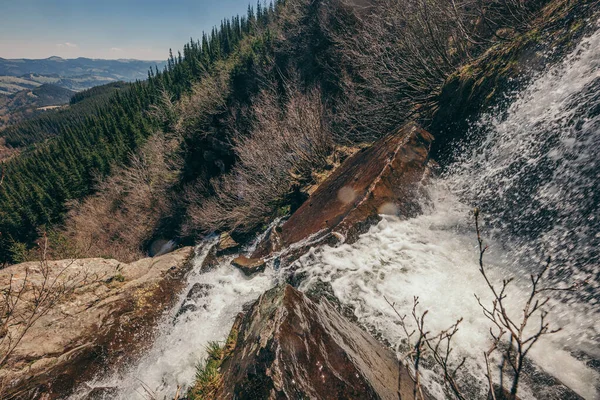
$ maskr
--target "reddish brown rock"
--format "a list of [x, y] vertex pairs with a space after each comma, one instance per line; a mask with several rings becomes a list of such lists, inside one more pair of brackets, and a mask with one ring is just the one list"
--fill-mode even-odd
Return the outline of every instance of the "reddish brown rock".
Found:
[[231, 264], [238, 268], [248, 276], [249, 276], [255, 273], [264, 271], [266, 264], [265, 260], [258, 258], [249, 258], [245, 256], [239, 256], [232, 260]]
[[346, 242], [352, 242], [372, 224], [379, 220], [379, 215], [392, 213], [404, 217], [416, 216], [421, 210], [418, 192], [424, 178], [428, 176], [434, 163], [429, 158], [429, 152], [433, 138], [429, 133], [414, 124], [408, 124], [397, 133], [382, 139], [372, 146], [357, 153], [348, 159], [327, 179], [318, 188], [302, 206], [294, 213], [277, 234], [277, 243], [262, 243], [251, 257], [264, 257], [274, 250], [279, 250], [308, 238], [317, 240], [321, 237], [328, 237], [326, 233], [333, 232], [343, 236]]
[[307, 398], [330, 399], [412, 399], [413, 381], [405, 368], [400, 366], [394, 353], [380, 344], [372, 337], [355, 325], [345, 320], [325, 298], [317, 305], [300, 292], [287, 285], [275, 288], [263, 294], [238, 323], [235, 334], [229, 337], [238, 337], [234, 350], [221, 366], [223, 385], [216, 397], [223, 399], [294, 399]]

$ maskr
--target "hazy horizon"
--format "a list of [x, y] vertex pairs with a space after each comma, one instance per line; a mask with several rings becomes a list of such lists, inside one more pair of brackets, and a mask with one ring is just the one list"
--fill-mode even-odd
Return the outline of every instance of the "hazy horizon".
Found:
[[[164, 59], [144, 59], [124, 57], [122, 58], [110, 58], [88, 57], [81, 56], [71, 57], [64, 57], [53, 55], [53, 56], [37, 58], [24, 57], [12, 58], [4, 57], [0, 56], [0, 59], [9, 60], [46, 60], [54, 58], [59, 58], [65, 60], [74, 60], [83, 58], [85, 59], [98, 60], [121, 61], [140, 61], [153, 62], [151, 61], [158, 62], [166, 62], [167, 58], [168, 57], [164, 57]], [[172, 50], [176, 53], [176, 48]]]
[[169, 2], [157, 0], [107, 0], [103, 2], [82, 2], [75, 0], [8, 0], [2, 7], [2, 15], [0, 19], [0, 59], [46, 59], [54, 56], [66, 59], [87, 58], [116, 60], [121, 59], [132, 59], [150, 61], [166, 60], [170, 47], [175, 54], [190, 38], [199, 39], [203, 31], [210, 31], [213, 26], [218, 26], [222, 19], [245, 14], [249, 3], [256, 3], [248, 0], [222, 0], [217, 2], [202, 0], [177, 0]]

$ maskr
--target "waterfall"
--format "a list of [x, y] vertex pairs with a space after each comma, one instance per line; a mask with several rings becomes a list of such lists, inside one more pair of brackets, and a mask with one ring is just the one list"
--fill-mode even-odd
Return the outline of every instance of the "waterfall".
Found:
[[[419, 296], [419, 311], [427, 310], [427, 330], [440, 332], [463, 317], [454, 345], [456, 360], [467, 356], [465, 381], [476, 382], [468, 397], [485, 398], [485, 382], [482, 352], [490, 346], [489, 323], [473, 294], [490, 304], [490, 294], [478, 269], [478, 248], [471, 210], [477, 205], [485, 216], [484, 238], [490, 247], [485, 259], [492, 280], [499, 283], [505, 278], [514, 277], [507, 300], [517, 320], [530, 289], [529, 275], [539, 270], [545, 257], [552, 256], [552, 280], [555, 285], [587, 280], [585, 288], [573, 294], [556, 293], [549, 306], [553, 327], [563, 329], [556, 334], [543, 337], [530, 354], [534, 363], [587, 399], [598, 399], [599, 372], [588, 366], [600, 359], [600, 314], [598, 310], [598, 287], [600, 270], [598, 252], [600, 241], [598, 214], [600, 178], [600, 72], [600, 31], [583, 40], [560, 64], [531, 79], [531, 83], [520, 91], [504, 111], [496, 110], [473, 124], [470, 137], [460, 149], [458, 160], [438, 179], [429, 185], [429, 207], [421, 216], [404, 221], [388, 217], [353, 244], [315, 250], [299, 260], [300, 272], [308, 275], [301, 287], [306, 290], [318, 280], [330, 282], [336, 295], [342, 303], [353, 307], [360, 323], [378, 333], [391, 343], [400, 343], [404, 337], [396, 315], [385, 299], [393, 302], [401, 315], [411, 315], [414, 296]], [[423, 372], [429, 388], [439, 398], [444, 398], [439, 374], [427, 369]], [[550, 394], [534, 393], [532, 388], [522, 384], [520, 398], [551, 398]]]
[[[535, 79], [521, 92], [504, 113], [491, 113], [482, 117], [473, 128], [475, 139], [459, 150], [462, 160], [451, 167], [445, 180], [453, 192], [468, 204], [476, 204], [487, 213], [491, 226], [523, 256], [529, 255], [528, 262], [542, 255], [551, 255], [560, 271], [560, 279], [571, 277], [576, 279], [599, 274], [600, 244], [598, 209], [600, 202], [600, 158], [597, 153], [600, 144], [600, 34], [596, 33], [582, 41], [564, 61]], [[599, 285], [596, 280], [591, 291], [596, 294]]]
[[173, 399], [178, 390], [183, 395], [186, 389], [194, 380], [197, 365], [207, 357], [207, 344], [212, 341], [223, 341], [229, 332], [236, 315], [242, 311], [244, 305], [252, 302], [272, 286], [273, 277], [267, 272], [251, 279], [229, 264], [233, 255], [208, 272], [201, 272], [201, 267], [211, 248], [217, 242], [217, 238], [209, 238], [197, 246], [193, 270], [188, 278], [187, 288], [182, 292], [176, 305], [157, 328], [156, 338], [152, 346], [139, 361], [125, 370], [107, 377], [100, 377], [83, 385], [72, 398], [77, 399], [88, 393], [91, 388], [118, 388], [117, 394], [108, 394], [107, 399], [131, 400], [136, 399], [154, 400]]
[[[424, 214], [404, 221], [388, 215], [353, 244], [313, 249], [286, 270], [275, 270], [271, 264], [264, 273], [248, 278], [229, 265], [229, 258], [209, 273], [200, 274], [199, 270], [213, 239], [198, 246], [194, 270], [178, 304], [162, 323], [154, 345], [140, 361], [122, 373], [90, 382], [89, 386], [118, 387], [121, 399], [171, 399], [179, 386], [185, 387], [193, 381], [196, 364], [206, 356], [206, 345], [213, 340], [224, 340], [236, 315], [243, 307], [292, 271], [306, 276], [299, 289], [306, 290], [319, 280], [329, 283], [340, 302], [353, 308], [359, 324], [375, 332], [392, 345], [402, 343], [403, 335], [396, 315], [386, 300], [393, 302], [400, 314], [411, 314], [414, 295], [419, 297], [419, 311], [427, 310], [427, 329], [437, 333], [463, 318], [454, 343], [454, 357], [466, 359], [462, 382], [472, 398], [485, 398], [486, 386], [482, 353], [490, 345], [489, 324], [473, 294], [480, 296], [483, 302], [491, 302], [490, 294], [478, 270], [478, 251], [471, 210], [476, 206], [482, 209], [484, 238], [490, 249], [485, 258], [490, 277], [494, 283], [513, 276], [507, 300], [511, 312], [518, 313], [529, 291], [529, 274], [537, 271], [544, 256], [553, 256], [553, 279], [556, 284], [588, 279], [586, 289], [574, 295], [555, 295], [548, 305], [552, 327], [560, 327], [562, 331], [539, 340], [530, 356], [536, 366], [564, 383], [586, 399], [598, 398], [599, 373], [591, 365], [600, 359], [600, 315], [598, 311], [599, 255], [600, 238], [598, 216], [600, 177], [600, 48], [600, 31], [583, 40], [563, 61], [537, 76], [505, 108], [483, 116], [472, 127], [470, 138], [461, 149], [457, 161], [429, 185]], [[423, 365], [423, 382], [438, 399], [445, 398], [440, 377], [431, 365]], [[518, 395], [523, 399], [550, 398], [552, 394], [539, 392], [525, 381]], [[201, 296], [191, 300], [187, 295], [195, 286], [206, 292]]]

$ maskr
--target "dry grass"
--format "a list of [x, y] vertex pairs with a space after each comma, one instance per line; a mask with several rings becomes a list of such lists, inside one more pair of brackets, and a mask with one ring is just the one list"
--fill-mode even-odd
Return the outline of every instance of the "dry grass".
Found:
[[[537, 12], [546, 1], [499, 0], [373, 0], [367, 7], [356, 13], [356, 31], [330, 29], [329, 34], [351, 74], [340, 76], [343, 93], [342, 103], [335, 117], [341, 131], [352, 139], [371, 140], [391, 132], [409, 118], [429, 116], [435, 108], [440, 90], [448, 76], [495, 43], [510, 39], [514, 34], [528, 29]], [[332, 26], [345, 26], [345, 20], [340, 20]]]

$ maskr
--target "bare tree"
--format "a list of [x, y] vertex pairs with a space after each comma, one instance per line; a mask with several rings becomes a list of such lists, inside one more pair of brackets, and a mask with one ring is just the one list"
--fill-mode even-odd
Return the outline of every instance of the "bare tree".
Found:
[[[493, 296], [491, 304], [487, 305], [483, 303], [480, 297], [475, 296], [485, 315], [493, 324], [490, 332], [492, 339], [492, 347], [484, 354], [487, 370], [487, 376], [490, 386], [491, 396], [495, 399], [495, 389], [492, 382], [490, 366], [490, 354], [498, 349], [502, 350], [502, 360], [500, 368], [499, 390], [503, 398], [516, 399], [518, 388], [522, 374], [525, 360], [531, 349], [539, 340], [543, 336], [558, 332], [561, 328], [551, 328], [547, 318], [548, 312], [545, 307], [551, 299], [545, 293], [553, 291], [572, 291], [577, 285], [567, 287], [547, 286], [542, 285], [543, 278], [549, 270], [552, 261], [549, 256], [539, 272], [530, 275], [531, 288], [523, 306], [520, 320], [510, 316], [506, 306], [507, 290], [514, 278], [504, 279], [500, 285], [492, 283], [484, 263], [484, 255], [488, 247], [483, 243], [479, 225], [479, 210], [475, 209], [474, 214], [477, 237], [479, 248], [479, 270]], [[512, 381], [509, 385], [509, 392], [504, 394], [505, 366], [508, 366], [512, 374]], [[504, 334], [508, 335], [508, 344], [500, 346], [500, 342]], [[528, 328], [537, 320], [537, 327], [532, 330]]]
[[251, 229], [271, 216], [296, 184], [311, 180], [313, 171], [324, 167], [333, 148], [333, 142], [324, 118], [324, 108], [320, 98], [320, 92], [316, 89], [305, 92], [298, 89], [296, 84], [291, 84], [286, 87], [284, 96], [280, 97], [273, 86], [266, 88], [254, 99], [252, 109], [253, 120], [250, 134], [246, 135], [236, 132], [233, 141], [233, 149], [237, 158], [236, 164], [230, 173], [211, 181], [213, 196], [206, 198], [191, 196], [198, 203], [190, 205], [188, 214], [190, 222], [186, 228], [188, 231], [198, 229], [204, 231], [220, 230], [224, 228], [243, 230]]
[[213, 121], [214, 116], [227, 111], [227, 100], [231, 91], [231, 85], [229, 81], [232, 67], [234, 63], [219, 62], [219, 65], [214, 68], [214, 72], [210, 74], [206, 73], [203, 78], [193, 85], [192, 90], [190, 94], [181, 98], [177, 108], [177, 122], [174, 127], [175, 131], [185, 136], [191, 136], [196, 135], [205, 136], [210, 134], [212, 130], [211, 124]]
[[[485, 316], [492, 324], [490, 328], [491, 344], [489, 348], [482, 352], [486, 368], [485, 373], [489, 397], [494, 400], [501, 399], [516, 400], [525, 362], [532, 347], [544, 336], [558, 332], [561, 328], [551, 328], [547, 318], [549, 312], [545, 309], [551, 299], [545, 293], [556, 291], [570, 291], [576, 288], [577, 284], [565, 287], [542, 285], [552, 262], [549, 257], [539, 272], [530, 275], [531, 288], [523, 306], [520, 318], [511, 315], [507, 309], [507, 290], [514, 278], [503, 279], [500, 285], [492, 282], [484, 262], [484, 254], [488, 248], [483, 241], [479, 224], [479, 209], [474, 209], [475, 227], [479, 248], [479, 270], [492, 296], [491, 304], [485, 304], [479, 296], [475, 296]], [[407, 354], [402, 358], [410, 360], [413, 368], [414, 398], [419, 394], [423, 398], [419, 369], [423, 359], [429, 357], [440, 367], [444, 381], [454, 398], [461, 400], [466, 399], [463, 389], [458, 381], [458, 374], [466, 361], [465, 356], [456, 362], [452, 356], [453, 351], [452, 342], [459, 328], [462, 318], [448, 328], [434, 335], [425, 328], [425, 320], [428, 310], [419, 313], [417, 309], [419, 304], [418, 297], [414, 297], [411, 316], [416, 328], [410, 332], [406, 322], [407, 315], [401, 315], [393, 303], [386, 299], [398, 317], [402, 329], [409, 347]], [[494, 383], [493, 356], [500, 352], [499, 379], [498, 383]], [[510, 383], [505, 389], [508, 370]], [[508, 336], [508, 342], [502, 340]]]
[[65, 224], [66, 235], [76, 246], [80, 255], [88, 257], [108, 256], [127, 262], [143, 257], [142, 243], [151, 236], [157, 223], [170, 209], [170, 187], [177, 181], [181, 163], [177, 153], [179, 138], [157, 133], [149, 139], [139, 151], [131, 156], [128, 166], [117, 168], [113, 175], [100, 182], [97, 186], [97, 193], [72, 207]]
[[[411, 118], [428, 118], [436, 109], [440, 91], [448, 77], [473, 60], [496, 42], [511, 38], [510, 32], [522, 32], [529, 28], [541, 7], [547, 0], [532, 1], [520, 0], [374, 0], [361, 7], [354, 0], [341, 1], [342, 5], [333, 2], [329, 13], [334, 22], [326, 30], [338, 53], [346, 70], [339, 78], [342, 88], [342, 95], [334, 116], [337, 129], [344, 137], [356, 140], [372, 140], [389, 133]], [[349, 13], [339, 12], [340, 6]]]
[[[421, 313], [418, 312], [419, 298], [415, 296], [413, 299], [413, 305], [411, 313], [412, 319], [417, 328], [409, 332], [406, 322], [407, 315], [401, 315], [396, 308], [394, 303], [392, 303], [386, 298], [386, 302], [390, 305], [398, 317], [400, 325], [402, 329], [409, 348], [408, 352], [401, 359], [410, 359], [413, 369], [413, 398], [424, 400], [425, 398], [421, 384], [420, 364], [424, 358], [431, 356], [437, 365], [441, 368], [444, 380], [447, 385], [457, 399], [461, 400], [465, 400], [457, 381], [457, 373], [463, 366], [466, 360], [465, 356], [457, 365], [453, 365], [451, 357], [452, 351], [452, 341], [459, 328], [462, 318], [448, 328], [436, 334], [433, 334], [425, 328], [425, 318], [428, 313], [428, 309]], [[412, 338], [416, 335], [416, 341]], [[410, 342], [414, 341], [414, 345]]]
[[[375, 0], [368, 8], [357, 13], [357, 32], [330, 30], [332, 38], [350, 72], [342, 77], [343, 94], [342, 103], [336, 115], [336, 122], [352, 136], [362, 140], [376, 138], [388, 133], [402, 124], [406, 120], [419, 114], [423, 115], [435, 107], [439, 91], [447, 77], [472, 58], [472, 43], [464, 32], [468, 31], [475, 10], [466, 5], [476, 0], [460, 0], [459, 4], [446, 0]], [[344, 25], [342, 21], [334, 26]]]

